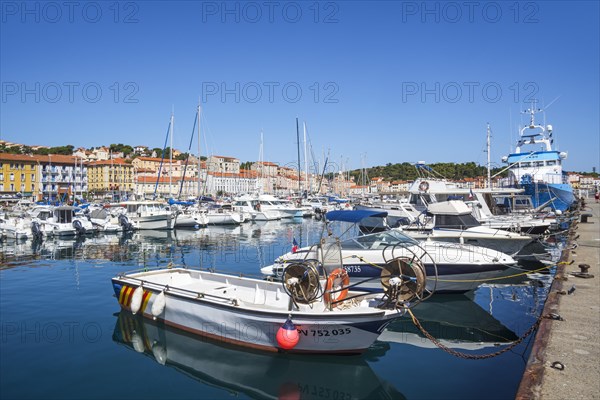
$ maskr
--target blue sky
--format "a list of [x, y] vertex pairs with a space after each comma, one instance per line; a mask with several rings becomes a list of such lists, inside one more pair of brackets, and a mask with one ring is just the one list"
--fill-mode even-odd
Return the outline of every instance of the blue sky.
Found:
[[237, 157], [243, 161], [258, 160], [261, 130], [264, 136], [264, 160], [287, 164], [296, 161], [296, 117], [306, 124], [316, 158], [328, 152], [333, 162], [355, 168], [400, 162], [485, 162], [486, 123], [492, 128], [492, 161], [497, 167], [516, 139], [517, 127], [527, 119], [520, 114], [532, 97], [547, 107], [546, 122], [553, 125], [558, 148], [569, 153], [566, 170], [590, 171], [600, 163], [599, 3], [595, 1], [455, 2], [262, 2], [50, 2], [2, 2], [0, 71], [2, 86], [0, 136], [4, 140], [52, 146], [69, 144], [88, 147], [117, 143], [162, 147], [172, 108], [175, 116], [174, 148], [187, 150], [198, 100], [202, 101], [202, 152]]

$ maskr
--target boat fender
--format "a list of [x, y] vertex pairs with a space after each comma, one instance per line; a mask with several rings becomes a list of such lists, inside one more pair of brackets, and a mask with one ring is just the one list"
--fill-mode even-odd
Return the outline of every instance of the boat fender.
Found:
[[156, 298], [153, 303], [151, 311], [154, 320], [164, 311], [166, 304], [166, 300], [165, 295], [163, 290]]
[[[324, 294], [324, 299], [326, 304], [330, 304], [335, 307], [337, 303], [345, 299], [348, 293], [349, 277], [347, 271], [343, 268], [338, 268], [331, 272], [328, 277]], [[335, 295], [331, 293], [332, 290], [335, 291]], [[334, 300], [336, 303], [331, 304]]]
[[156, 361], [161, 365], [165, 365], [167, 360], [167, 353], [165, 347], [159, 343], [160, 342], [155, 341], [152, 346], [152, 352], [154, 356]]
[[131, 337], [132, 345], [136, 352], [140, 353], [144, 353], [144, 344], [141, 335], [134, 330]]
[[142, 303], [143, 293], [143, 287], [140, 285], [133, 293], [131, 303], [131, 310], [134, 316], [138, 311], [139, 311]]
[[296, 328], [291, 319], [291, 316], [289, 316], [285, 322], [279, 329], [276, 336], [277, 342], [279, 346], [283, 349], [288, 350], [292, 349], [298, 344], [299, 340], [299, 334]]

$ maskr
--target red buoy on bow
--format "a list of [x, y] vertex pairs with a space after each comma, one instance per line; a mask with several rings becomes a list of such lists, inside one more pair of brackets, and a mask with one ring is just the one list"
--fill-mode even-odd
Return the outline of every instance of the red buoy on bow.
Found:
[[297, 330], [290, 317], [285, 321], [285, 322], [279, 329], [276, 336], [277, 342], [282, 349], [289, 350], [295, 347], [299, 341], [299, 335]]

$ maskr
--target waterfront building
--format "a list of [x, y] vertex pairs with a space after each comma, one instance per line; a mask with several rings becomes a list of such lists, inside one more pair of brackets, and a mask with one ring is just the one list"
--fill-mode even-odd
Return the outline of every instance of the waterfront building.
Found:
[[138, 157], [133, 159], [131, 163], [135, 167], [136, 171], [144, 171], [145, 175], [159, 176], [159, 170], [161, 178], [170, 176], [174, 178], [179, 178], [183, 176], [185, 169], [185, 176], [188, 178], [198, 178], [198, 167], [196, 158], [191, 157], [186, 168], [185, 161], [175, 160], [171, 163], [169, 159], [165, 159], [154, 157]]
[[39, 200], [60, 201], [65, 201], [74, 197], [81, 198], [84, 193], [88, 192], [88, 185], [87, 166], [83, 159], [69, 155], [48, 154], [50, 155], [36, 155], [32, 156], [38, 161], [38, 180], [41, 190], [36, 193]]
[[25, 197], [34, 196], [39, 193], [38, 174], [38, 160], [30, 155], [22, 155], [16, 154], [0, 153], [0, 195], [7, 197], [12, 196], [16, 196], [18, 192]]
[[212, 155], [207, 158], [206, 163], [207, 168], [208, 172], [219, 173], [223, 173], [240, 174], [240, 160], [234, 157], [218, 156]]
[[93, 161], [88, 163], [88, 189], [96, 196], [109, 196], [112, 198], [114, 194], [120, 194], [121, 197], [131, 194], [134, 189], [134, 166], [126, 160], [121, 158], [116, 159]]
[[[136, 198], [140, 199], [147, 198], [145, 199], [161, 198], [165, 199], [174, 198], [179, 198], [184, 200], [188, 198], [197, 196], [199, 185], [197, 179], [188, 177], [183, 178], [183, 186], [181, 177], [172, 179], [162, 176], [160, 178], [156, 176], [142, 176], [138, 175], [135, 180], [135, 186], [133, 192]], [[178, 195], [181, 188], [181, 196]]]
[[220, 193], [225, 194], [229, 194], [250, 193], [255, 192], [259, 184], [257, 173], [255, 171], [241, 170], [241, 173], [222, 173], [208, 172], [206, 182], [206, 194], [216, 195]]

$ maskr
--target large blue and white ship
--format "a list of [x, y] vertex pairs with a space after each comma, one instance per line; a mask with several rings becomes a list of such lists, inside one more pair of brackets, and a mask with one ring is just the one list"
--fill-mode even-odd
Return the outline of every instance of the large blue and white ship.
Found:
[[533, 205], [537, 208], [550, 207], [554, 210], [564, 211], [570, 207], [575, 200], [572, 186], [569, 184], [567, 175], [562, 169], [562, 163], [567, 157], [567, 153], [553, 149], [553, 132], [551, 124], [544, 126], [535, 123], [535, 114], [542, 110], [533, 108], [526, 110], [530, 115], [530, 123], [521, 129], [515, 152], [503, 157], [502, 161], [508, 164], [509, 172], [509, 182], [511, 186], [523, 188], [526, 194], [531, 196]]

